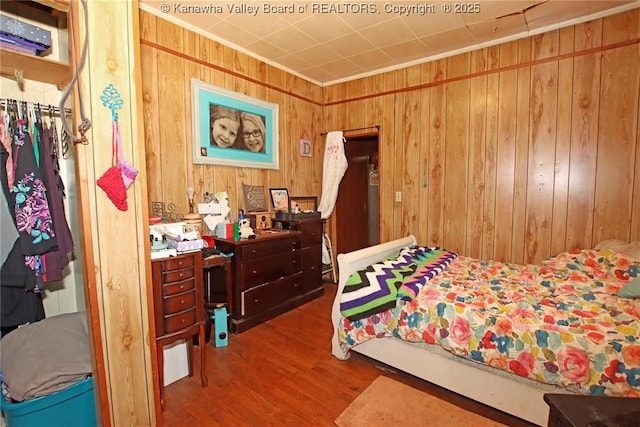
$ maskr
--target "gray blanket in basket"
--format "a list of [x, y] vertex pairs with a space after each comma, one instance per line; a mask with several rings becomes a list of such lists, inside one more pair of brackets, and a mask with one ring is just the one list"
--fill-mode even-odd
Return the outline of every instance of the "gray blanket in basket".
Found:
[[54, 316], [19, 328], [9, 333], [0, 340], [0, 360], [4, 382], [7, 386], [12, 400], [21, 401], [50, 394], [63, 389], [91, 375], [91, 359], [88, 338], [86, 312], [79, 312]]

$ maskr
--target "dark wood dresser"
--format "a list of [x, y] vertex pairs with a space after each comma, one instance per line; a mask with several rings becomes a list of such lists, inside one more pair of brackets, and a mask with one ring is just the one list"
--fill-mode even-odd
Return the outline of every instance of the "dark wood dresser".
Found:
[[312, 218], [314, 219], [291, 220], [286, 220], [272, 219], [272, 223], [279, 222], [284, 229], [299, 231], [302, 233], [302, 267], [304, 280], [303, 281], [305, 289], [310, 290], [322, 288], [322, 240], [324, 220], [320, 218]]
[[204, 295], [202, 258], [201, 252], [197, 251], [172, 257], [152, 260], [152, 270], [154, 309], [158, 370], [160, 387], [161, 407], [164, 408], [164, 360], [163, 346], [181, 339], [186, 339], [188, 351], [189, 371], [189, 376], [193, 375], [193, 337], [197, 335], [199, 344], [201, 382], [203, 387], [207, 385], [205, 355], [205, 328]]
[[225, 253], [235, 253], [232, 258], [233, 294], [231, 321], [231, 331], [237, 333], [242, 332], [322, 295], [324, 290], [320, 279], [312, 284], [306, 282], [303, 266], [303, 232], [287, 230], [271, 233], [258, 234], [256, 238], [236, 241], [228, 239], [215, 239], [216, 248]]
[[550, 408], [548, 427], [625, 427], [640, 426], [640, 398], [627, 397], [589, 396], [582, 395], [546, 393], [543, 398]]

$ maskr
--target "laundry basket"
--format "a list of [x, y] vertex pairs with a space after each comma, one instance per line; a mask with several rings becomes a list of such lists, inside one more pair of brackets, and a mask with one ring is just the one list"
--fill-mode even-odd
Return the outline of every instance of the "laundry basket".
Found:
[[64, 389], [49, 395], [15, 403], [10, 403], [0, 398], [0, 408], [4, 413], [5, 420], [8, 427], [90, 427], [97, 426], [93, 381], [91, 377], [80, 381]]
[[88, 340], [87, 316], [85, 312], [61, 314], [28, 324], [14, 330], [3, 336], [0, 342], [0, 361], [2, 368], [2, 380], [13, 400], [9, 401], [0, 396], [0, 408], [3, 412], [8, 427], [92, 427], [96, 425], [96, 415], [90, 350]]

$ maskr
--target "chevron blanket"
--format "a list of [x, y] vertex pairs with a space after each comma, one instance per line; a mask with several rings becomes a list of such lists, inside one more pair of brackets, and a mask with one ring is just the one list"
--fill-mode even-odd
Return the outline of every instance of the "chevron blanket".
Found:
[[415, 298], [419, 291], [427, 282], [445, 269], [458, 254], [436, 247], [408, 247], [402, 249], [397, 257], [389, 259], [373, 264], [365, 269], [354, 273], [348, 278], [341, 296], [340, 307], [342, 315], [354, 321], [395, 307], [398, 300], [409, 301]]

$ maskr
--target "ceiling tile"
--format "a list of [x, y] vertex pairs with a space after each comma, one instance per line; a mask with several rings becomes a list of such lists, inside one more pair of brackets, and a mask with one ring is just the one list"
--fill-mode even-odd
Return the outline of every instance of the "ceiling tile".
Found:
[[421, 42], [418, 40], [412, 40], [404, 42], [392, 46], [388, 46], [380, 49], [385, 53], [395, 60], [402, 62], [406, 62], [411, 61], [429, 56], [431, 54], [431, 50]]
[[255, 40], [255, 36], [246, 31], [242, 28], [237, 26], [230, 22], [226, 21], [221, 21], [209, 27], [206, 31], [214, 36], [217, 34], [226, 34], [225, 40], [229, 43], [240, 47], [245, 46]]
[[296, 53], [299, 57], [313, 64], [319, 65], [334, 61], [336, 59], [335, 54], [333, 50], [324, 45], [315, 45], [297, 52]]
[[314, 66], [314, 64], [305, 60], [301, 58], [295, 54], [290, 54], [278, 58], [278, 63], [285, 67], [293, 70], [306, 69]]
[[431, 49], [434, 54], [438, 54], [461, 49], [466, 47], [475, 45], [477, 42], [466, 27], [465, 27], [422, 38], [421, 42]]
[[549, 0], [515, 0], [503, 1], [498, 0], [496, 1], [489, 1], [462, 3], [458, 3], [460, 7], [464, 6], [470, 12], [461, 14], [463, 21], [467, 24], [472, 24], [507, 16], [514, 15], [522, 15], [526, 9], [537, 4], [546, 2]]
[[300, 70], [300, 73], [313, 81], [322, 82], [337, 80], [339, 77], [334, 76], [333, 73], [327, 72], [327, 71], [317, 67], [310, 67], [312, 68]]
[[376, 13], [366, 11], [365, 6], [355, 6], [363, 8], [361, 13], [343, 13], [339, 14], [340, 18], [344, 20], [350, 27], [357, 31], [395, 18], [397, 17], [397, 15], [383, 12], [383, 5], [390, 2], [381, 2], [370, 2], [364, 4], [374, 5]]
[[339, 78], [345, 77], [349, 75], [358, 74], [363, 72], [362, 68], [356, 64], [349, 60], [344, 58], [341, 58], [326, 64], [321, 65], [319, 68], [328, 72]]
[[320, 43], [339, 37], [344, 36], [352, 32], [352, 28], [336, 15], [328, 15], [319, 20], [317, 16], [307, 18], [296, 23], [295, 27]]
[[290, 53], [284, 50], [279, 47], [273, 45], [264, 40], [257, 40], [245, 46], [247, 50], [253, 52], [257, 55], [263, 58], [274, 61], [281, 57], [285, 56]]
[[379, 49], [375, 49], [370, 51], [354, 55], [346, 58], [353, 62], [360, 65], [364, 70], [368, 71], [377, 68], [382, 68], [393, 65], [396, 61], [391, 57], [383, 51]]
[[475, 39], [477, 43], [489, 42], [489, 41], [506, 37], [517, 34], [528, 32], [528, 26], [524, 14], [516, 14], [498, 19], [494, 19], [473, 24], [468, 26], [468, 29]]
[[317, 42], [310, 37], [303, 33], [295, 27], [291, 26], [265, 36], [263, 40], [273, 45], [277, 46], [281, 49], [287, 52], [295, 52], [306, 48], [311, 45], [317, 44]]
[[552, 25], [557, 21], [557, 17], [560, 16], [567, 20], [573, 19], [584, 14], [584, 10], [589, 10], [591, 1], [586, 1], [576, 0], [571, 2], [565, 1], [550, 1], [530, 9], [525, 12], [525, 18], [531, 29], [532, 28], [544, 27]]
[[352, 33], [329, 41], [323, 44], [325, 46], [333, 51], [336, 56], [342, 56], [346, 57], [354, 55], [374, 49], [377, 46], [375, 46], [358, 33]]
[[638, 6], [638, 0], [617, 1], [615, 0], [594, 0], [589, 2], [589, 11], [591, 14], [603, 11], [608, 9], [620, 7], [627, 5], [631, 3], [636, 3]]
[[421, 38], [443, 32], [449, 31], [456, 28], [461, 28], [465, 26], [465, 24], [462, 18], [459, 14], [448, 14], [440, 13], [436, 8], [436, 13], [424, 16], [416, 15], [404, 16], [401, 18], [417, 38]]
[[246, 13], [244, 14], [234, 14], [228, 17], [226, 20], [231, 23], [254, 35], [258, 38], [263, 38], [290, 25], [281, 15], [275, 15], [271, 16], [266, 19], [264, 17], [254, 16]]
[[413, 34], [399, 17], [361, 30], [360, 29], [360, 34], [372, 43], [375, 47], [382, 47], [397, 44], [414, 38]]

